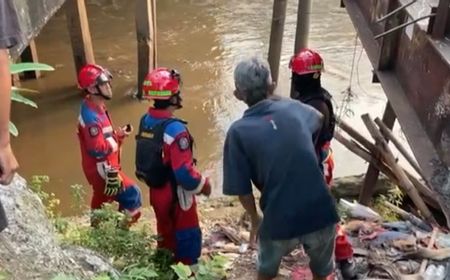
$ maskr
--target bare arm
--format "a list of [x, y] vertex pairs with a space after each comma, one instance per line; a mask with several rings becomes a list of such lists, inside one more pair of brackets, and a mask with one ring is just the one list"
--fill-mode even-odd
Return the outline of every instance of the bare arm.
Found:
[[258, 212], [257, 212], [255, 200], [253, 194], [248, 194], [250, 195], [245, 195], [239, 196], [239, 199], [243, 207], [249, 215], [252, 221], [258, 219]]
[[0, 147], [4, 147], [9, 145], [10, 141], [9, 128], [10, 108], [11, 100], [10, 102], [11, 78], [9, 68], [9, 61], [7, 51], [6, 49], [1, 49], [0, 52]]
[[241, 195], [240, 194], [239, 199], [242, 205], [250, 217], [251, 225], [250, 233], [250, 237], [249, 244], [250, 242], [250, 247], [255, 248], [256, 248], [257, 238], [260, 225], [262, 220], [257, 211], [256, 206], [255, 199], [252, 193], [247, 195]]
[[11, 91], [11, 78], [9, 68], [9, 61], [6, 49], [0, 49], [0, 184], [5, 185], [10, 183], [18, 167], [17, 161], [12, 151], [10, 144], [9, 126], [10, 112], [10, 107], [11, 103], [10, 99]]

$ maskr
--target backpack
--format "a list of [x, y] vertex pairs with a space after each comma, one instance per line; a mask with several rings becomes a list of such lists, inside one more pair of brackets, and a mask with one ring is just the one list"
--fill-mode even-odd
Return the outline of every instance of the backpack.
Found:
[[328, 129], [322, 133], [319, 137], [318, 142], [322, 145], [332, 140], [334, 136], [334, 132], [336, 123], [336, 117], [334, 113], [333, 106], [331, 101], [332, 97], [330, 93], [324, 89], [321, 89], [320, 93], [311, 95], [303, 96], [305, 97], [300, 97], [300, 101], [307, 104], [311, 101], [314, 100], [320, 100], [324, 102], [327, 106], [330, 114], [329, 119]]
[[174, 181], [175, 179], [173, 171], [170, 165], [163, 164], [163, 144], [164, 146], [163, 138], [166, 127], [171, 123], [177, 121], [187, 124], [185, 122], [176, 118], [170, 118], [162, 121], [150, 128], [145, 128], [145, 119], [147, 115], [145, 115], [141, 118], [138, 133], [135, 137], [136, 141], [136, 148], [135, 165], [136, 169], [135, 174], [140, 181], [145, 182], [148, 187], [153, 188], [161, 188], [169, 181]]

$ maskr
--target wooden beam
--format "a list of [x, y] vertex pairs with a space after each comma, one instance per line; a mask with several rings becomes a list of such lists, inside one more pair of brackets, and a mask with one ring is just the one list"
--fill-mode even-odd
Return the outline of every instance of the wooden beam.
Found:
[[[397, 53], [398, 43], [401, 32], [397, 32], [382, 38], [381, 40], [380, 53], [377, 64], [377, 70], [384, 70], [392, 68], [395, 57]], [[360, 194], [359, 201], [361, 204], [368, 205], [374, 193], [374, 189], [379, 175], [379, 170], [371, 162], [366, 173], [365, 181]], [[384, 29], [385, 31], [397, 26], [405, 21], [405, 13], [401, 11], [386, 19]], [[395, 113], [389, 102], [387, 102], [383, 117], [383, 122], [387, 128], [392, 129], [396, 119]], [[388, 14], [392, 11], [398, 8], [398, 3], [394, 1], [390, 1], [384, 14]], [[379, 82], [376, 74], [374, 72], [374, 77]]]
[[156, 29], [156, 4], [155, 0], [136, 0], [136, 29], [138, 53], [138, 74], [137, 97], [142, 99], [142, 85], [145, 77], [150, 70], [155, 68], [157, 64], [157, 60]]
[[[364, 160], [374, 165], [383, 173], [395, 184], [399, 187], [400, 182], [395, 174], [388, 165], [384, 162], [382, 158], [376, 158], [373, 156], [374, 150], [379, 150], [379, 147], [376, 147], [372, 144], [365, 146], [364, 144], [355, 142], [355, 141], [346, 139], [339, 131], [335, 131], [335, 139], [352, 152], [360, 157]], [[435, 194], [428, 187], [423, 184], [412, 175], [404, 169], [405, 173], [413, 184], [421, 194], [426, 203], [431, 207], [438, 210], [442, 210], [438, 202], [435, 197]], [[356, 140], [353, 136], [349, 134], [351, 136]]]
[[[24, 50], [21, 55], [21, 61], [24, 62], [32, 62], [37, 63], [39, 62], [36, 45], [34, 40], [31, 40], [29, 44]], [[41, 75], [40, 71], [29, 71], [24, 73], [25, 80], [26, 79], [37, 79], [41, 77]]]
[[[312, 7], [312, 0], [298, 0], [298, 8], [297, 15], [296, 30], [294, 50], [294, 54], [297, 54], [302, 48], [306, 48], [308, 45], [309, 34], [310, 28], [310, 18]], [[295, 98], [294, 91], [294, 79], [291, 79], [291, 85], [290, 94], [291, 98]]]
[[[369, 205], [372, 197], [374, 193], [374, 189], [380, 172], [378, 168], [374, 164], [370, 163], [368, 168], [366, 174], [363, 187], [362, 186], [360, 195], [359, 202], [364, 205]], [[387, 102], [382, 121], [386, 126], [387, 128], [392, 129], [396, 119], [395, 113], [389, 102]], [[380, 156], [379, 154], [375, 154], [376, 158]]]
[[425, 180], [426, 178], [414, 157], [409, 153], [406, 149], [394, 135], [391, 129], [387, 128], [385, 124], [378, 118], [376, 118], [375, 121], [383, 135], [393, 143], [401, 154], [403, 155], [408, 162], [421, 177]]
[[390, 167], [398, 179], [400, 183], [400, 187], [406, 192], [422, 215], [426, 221], [432, 224], [437, 224], [435, 219], [418, 191], [412, 183], [402, 168], [398, 165], [394, 156], [387, 142], [381, 133], [378, 129], [375, 123], [367, 113], [361, 116], [365, 125], [374, 139], [376, 139], [377, 144], [380, 148], [384, 159]]
[[66, 0], [65, 7], [66, 17], [73, 53], [74, 61], [77, 73], [85, 64], [90, 63], [95, 63], [94, 52], [93, 53], [92, 41], [90, 32], [85, 2], [85, 0]]
[[286, 14], [287, 0], [274, 0], [273, 6], [273, 10], [271, 30], [269, 47], [268, 60], [271, 70], [272, 78], [274, 82], [277, 82], [279, 73], [279, 68], [283, 37]]
[[296, 27], [295, 44], [294, 49], [294, 53], [297, 53], [300, 49], [308, 47], [309, 32], [310, 28], [310, 18], [312, 7], [312, 0], [298, 0], [297, 22]]

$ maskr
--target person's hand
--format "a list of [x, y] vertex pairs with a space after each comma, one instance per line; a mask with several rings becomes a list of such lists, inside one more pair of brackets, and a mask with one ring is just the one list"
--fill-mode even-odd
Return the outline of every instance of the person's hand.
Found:
[[122, 127], [119, 127], [116, 131], [117, 135], [119, 138], [123, 138], [129, 136], [133, 131], [133, 126], [129, 124]]
[[208, 178], [207, 177], [205, 184], [202, 189], [200, 193], [201, 194], [205, 195], [205, 196], [209, 197], [211, 193], [211, 186]]
[[254, 217], [250, 217], [251, 223], [250, 237], [249, 244], [250, 248], [256, 249], [257, 242], [258, 238], [258, 232], [262, 221], [262, 217], [258, 214], [257, 213]]
[[17, 161], [12, 151], [10, 144], [5, 145], [7, 146], [0, 147], [0, 184], [5, 185], [6, 185], [10, 184], [19, 166]]

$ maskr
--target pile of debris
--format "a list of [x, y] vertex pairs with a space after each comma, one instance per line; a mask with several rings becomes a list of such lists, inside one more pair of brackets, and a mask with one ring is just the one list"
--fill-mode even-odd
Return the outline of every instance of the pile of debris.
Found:
[[[432, 227], [421, 219], [407, 212], [388, 202], [385, 202], [386, 206], [398, 215], [402, 219], [392, 222], [387, 222], [375, 211], [358, 203], [351, 203], [342, 198], [339, 203], [346, 212], [347, 221], [343, 223], [342, 227], [353, 246], [357, 279], [379, 279], [414, 280], [412, 279], [438, 280], [449, 279], [450, 275], [450, 234], [436, 227]], [[256, 268], [256, 250], [248, 247], [249, 229], [249, 224], [244, 217], [237, 221], [230, 221], [214, 224], [208, 231], [205, 241], [204, 254], [209, 255], [220, 254], [225, 256], [233, 263], [229, 279], [253, 279]], [[306, 280], [312, 277], [308, 267], [308, 259], [301, 247], [299, 247], [284, 258], [280, 268], [279, 279]], [[336, 271], [336, 279], [343, 279], [339, 271]]]
[[[383, 210], [393, 213], [397, 220], [392, 220], [392, 214], [388, 219], [378, 213], [372, 209], [356, 202], [352, 203], [344, 199], [347, 195], [354, 197], [354, 192], [368, 191], [359, 184], [357, 189], [341, 184], [336, 184], [332, 190], [346, 216], [341, 228], [345, 233], [353, 246], [355, 267], [357, 274], [356, 279], [437, 280], [450, 279], [450, 233], [446, 228], [450, 223], [450, 205], [446, 205], [441, 198], [442, 194], [436, 186], [430, 184], [412, 155], [405, 149], [392, 132], [379, 118], [372, 119], [366, 114], [361, 117], [373, 140], [371, 141], [340, 119], [337, 122], [340, 128], [335, 133], [335, 139], [356, 154], [374, 166], [382, 173], [408, 197], [407, 201], [382, 201]], [[250, 226], [249, 221], [241, 217], [213, 223], [207, 231], [205, 242], [206, 254], [222, 254], [228, 257], [233, 263], [229, 279], [239, 280], [255, 279], [256, 261], [257, 251], [247, 245]], [[306, 280], [313, 278], [308, 268], [308, 259], [301, 247], [283, 258], [278, 279]], [[401, 154], [411, 166], [415, 174], [402, 167], [387, 142], [392, 142]], [[386, 189], [378, 187], [369, 191], [372, 195]], [[342, 274], [336, 270], [335, 279], [343, 279]]]
[[[392, 131], [378, 117], [374, 120], [367, 114], [360, 116], [373, 139], [374, 143], [362, 135], [343, 120], [337, 120], [340, 130], [335, 131], [334, 138], [351, 151], [366, 161], [370, 163], [389, 178], [393, 183], [400, 187], [403, 191], [411, 200], [415, 206], [414, 210], [428, 222], [432, 224], [437, 224], [435, 213], [439, 213], [445, 215], [447, 225], [450, 225], [450, 205], [443, 204], [444, 199], [441, 199], [443, 186], [431, 186], [414, 158], [394, 135]], [[420, 178], [418, 178], [405, 169], [399, 164], [390, 147], [388, 141], [392, 142], [400, 153], [411, 166]], [[341, 131], [347, 133], [350, 138], [343, 135]]]
[[421, 219], [388, 202], [384, 202], [386, 207], [398, 215], [401, 219], [394, 222], [386, 222], [373, 210], [357, 203], [351, 203], [343, 199], [339, 202], [348, 212], [350, 219], [343, 226], [354, 248], [355, 261], [360, 279], [431, 279], [436, 280], [449, 279], [445, 276], [450, 274], [450, 268], [448, 260], [450, 256], [450, 234], [425, 222]]

